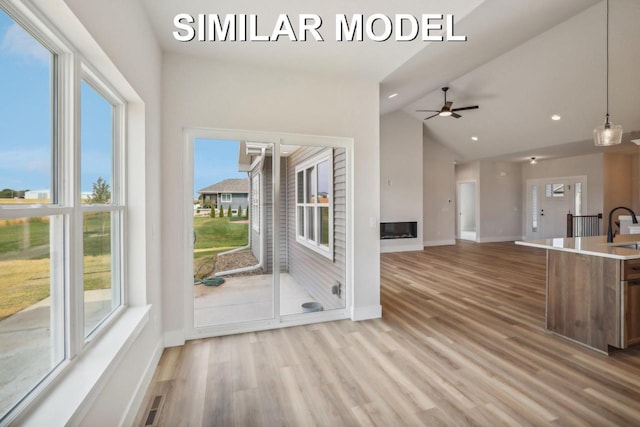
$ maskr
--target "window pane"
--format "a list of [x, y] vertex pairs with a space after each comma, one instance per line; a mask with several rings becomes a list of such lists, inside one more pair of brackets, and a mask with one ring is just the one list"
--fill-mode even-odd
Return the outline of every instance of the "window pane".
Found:
[[330, 170], [329, 166], [329, 162], [330, 161], [326, 160], [318, 164], [317, 169], [317, 173], [318, 203], [329, 203], [329, 187], [330, 179], [329, 174]]
[[537, 232], [538, 224], [538, 205], [537, 207], [538, 201], [538, 189], [537, 185], [533, 185], [532, 187], [531, 196], [532, 197], [531, 201], [532, 213], [531, 211], [532, 217], [532, 232]]
[[583, 214], [582, 211], [582, 186], [581, 182], [576, 182], [575, 185], [575, 215], [579, 216]]
[[307, 207], [307, 224], [306, 222], [307, 239], [311, 241], [315, 241], [315, 227], [314, 214], [315, 208], [313, 207]]
[[299, 171], [297, 174], [297, 203], [304, 203], [304, 171]]
[[320, 239], [319, 243], [325, 246], [329, 246], [329, 207], [319, 207], [319, 222], [320, 230], [319, 239]]
[[83, 225], [84, 263], [84, 298], [85, 336], [89, 335], [102, 321], [111, 312], [120, 305], [120, 292], [117, 277], [112, 270], [112, 236], [117, 234], [114, 225], [119, 214], [109, 212], [85, 213]]
[[101, 95], [86, 82], [82, 80], [81, 87], [81, 182], [83, 203], [103, 204], [111, 203], [112, 175], [113, 111], [113, 106]]
[[0, 145], [0, 203], [48, 203], [52, 202], [53, 174], [52, 162], [53, 132], [52, 122], [53, 112], [52, 67], [54, 55], [22, 28], [0, 9], [0, 134], [2, 138]]
[[305, 224], [304, 219], [304, 207], [299, 206], [298, 208], [297, 206], [297, 235], [303, 237], [304, 237]]
[[[0, 418], [56, 366], [64, 357], [64, 333], [62, 329], [63, 305], [60, 289], [61, 284], [52, 277], [52, 253], [50, 240], [55, 221], [61, 221], [61, 217], [36, 217], [0, 220], [0, 396]], [[62, 266], [55, 266], [57, 271]]]
[[306, 203], [315, 203], [314, 185], [314, 181], [313, 177], [315, 168], [311, 167], [305, 171], [306, 179], [305, 184], [306, 182]]

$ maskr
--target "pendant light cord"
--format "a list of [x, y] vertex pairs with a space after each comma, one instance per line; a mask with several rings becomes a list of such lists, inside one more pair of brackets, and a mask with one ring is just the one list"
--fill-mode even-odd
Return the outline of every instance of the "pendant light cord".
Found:
[[607, 0], [606, 7], [607, 7], [606, 16], [606, 122], [609, 123], [609, 12], [610, 14], [609, 7], [609, 0]]

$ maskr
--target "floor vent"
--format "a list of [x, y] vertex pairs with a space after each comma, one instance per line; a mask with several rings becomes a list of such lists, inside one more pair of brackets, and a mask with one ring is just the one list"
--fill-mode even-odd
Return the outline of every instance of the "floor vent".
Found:
[[156, 422], [165, 396], [159, 395], [155, 396], [152, 403], [146, 418], [144, 426], [156, 426]]

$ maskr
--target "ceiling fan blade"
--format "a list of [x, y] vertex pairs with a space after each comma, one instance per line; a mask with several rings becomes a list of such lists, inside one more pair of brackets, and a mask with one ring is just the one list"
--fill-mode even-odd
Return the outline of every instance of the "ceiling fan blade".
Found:
[[462, 116], [456, 113], [452, 113], [451, 116], [452, 117], [457, 118], [455, 119], [462, 117]]
[[430, 119], [439, 115], [440, 114], [435, 114], [433, 115], [428, 117], [423, 120], [427, 120]]
[[450, 110], [453, 103], [452, 101], [449, 101], [445, 102], [445, 104], [443, 108], [443, 110]]
[[416, 110], [416, 112], [440, 112], [440, 110]]
[[456, 108], [451, 110], [452, 112], [468, 110], [474, 109], [478, 109], [480, 107], [477, 105], [473, 106], [471, 106]]

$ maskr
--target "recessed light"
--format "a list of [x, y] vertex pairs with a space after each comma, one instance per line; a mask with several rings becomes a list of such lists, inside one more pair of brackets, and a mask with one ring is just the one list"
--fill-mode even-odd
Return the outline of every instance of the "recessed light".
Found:
[[556, 114], [556, 115], [551, 116], [551, 118], [553, 121], [557, 121], [561, 120], [561, 116]]
[[471, 139], [473, 141], [477, 141], [480, 139], [476, 136], [472, 136]]
[[529, 163], [533, 165], [537, 164], [537, 162], [536, 157], [531, 157]]
[[398, 94], [398, 93], [393, 93], [387, 97], [390, 99], [394, 98], [399, 95]]

